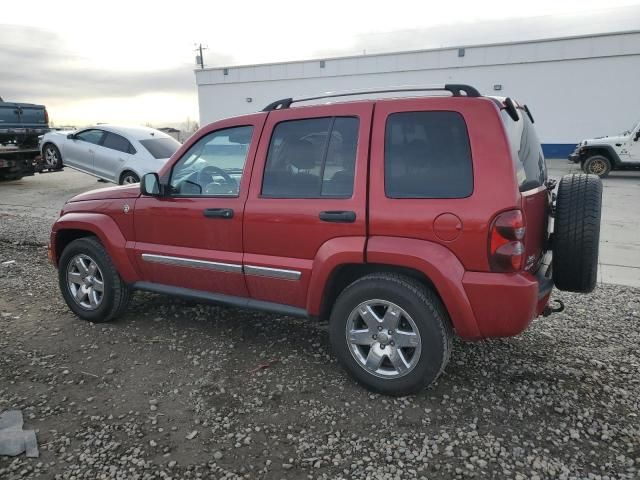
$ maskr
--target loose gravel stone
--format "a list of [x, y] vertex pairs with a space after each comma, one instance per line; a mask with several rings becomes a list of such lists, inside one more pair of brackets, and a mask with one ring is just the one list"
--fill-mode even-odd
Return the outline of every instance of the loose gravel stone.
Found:
[[353, 382], [337, 364], [329, 348], [326, 324], [248, 311], [196, 304], [146, 293], [136, 293], [126, 316], [110, 324], [90, 324], [73, 316], [58, 294], [56, 271], [47, 263], [45, 247], [0, 240], [0, 260], [17, 260], [0, 270], [0, 409], [21, 408], [27, 429], [38, 429], [40, 459], [0, 457], [0, 479], [232, 479], [270, 478], [351, 479], [481, 479], [485, 478], [630, 480], [640, 478], [640, 290], [602, 284], [589, 296], [554, 292], [566, 305], [566, 312], [537, 320], [520, 336], [474, 343], [454, 342], [451, 360], [438, 384], [412, 397], [392, 398], [370, 393]]

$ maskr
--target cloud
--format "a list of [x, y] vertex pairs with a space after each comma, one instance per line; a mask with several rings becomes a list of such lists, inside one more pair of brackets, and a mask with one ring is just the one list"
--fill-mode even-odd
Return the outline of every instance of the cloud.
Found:
[[356, 34], [352, 43], [341, 48], [321, 49], [314, 51], [313, 58], [327, 58], [339, 56], [368, 54], [475, 45], [580, 35], [630, 30], [636, 30], [640, 17], [640, 6], [634, 5], [625, 7], [610, 8], [574, 13], [491, 20], [478, 22], [467, 20], [448, 24], [434, 25], [427, 28], [418, 28], [390, 31], [373, 32]]
[[[31, 27], [0, 24], [0, 95], [6, 100], [42, 102], [49, 100], [59, 102], [111, 97], [130, 97], [148, 93], [195, 94], [195, 82], [192, 65], [180, 65], [169, 68], [144, 71], [128, 71], [101, 69], [94, 66], [96, 62], [78, 55], [66, 44], [61, 36], [53, 32]], [[222, 55], [211, 55], [206, 59], [220, 63], [229, 63], [230, 58]], [[145, 53], [141, 49], [140, 56]]]

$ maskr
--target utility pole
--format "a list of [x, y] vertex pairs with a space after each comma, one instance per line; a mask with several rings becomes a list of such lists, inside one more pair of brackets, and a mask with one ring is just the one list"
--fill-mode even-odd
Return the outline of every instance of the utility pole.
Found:
[[199, 55], [196, 56], [196, 63], [200, 65], [201, 69], [204, 69], [204, 65], [203, 50], [205, 50], [209, 48], [205, 46], [204, 46], [200, 43], [196, 49], [193, 51], [199, 52]]

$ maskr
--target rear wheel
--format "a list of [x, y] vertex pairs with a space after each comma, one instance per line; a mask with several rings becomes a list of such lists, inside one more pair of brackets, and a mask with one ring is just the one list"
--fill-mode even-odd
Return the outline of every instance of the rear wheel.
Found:
[[130, 171], [126, 171], [124, 172], [123, 172], [120, 178], [120, 185], [126, 185], [130, 184], [139, 183], [140, 181], [139, 176], [135, 173]]
[[44, 145], [43, 151], [44, 165], [46, 169], [53, 170], [59, 170], [63, 167], [62, 158], [59, 150], [54, 144], [48, 143]]
[[131, 290], [122, 280], [102, 244], [94, 237], [85, 237], [73, 241], [64, 250], [60, 259], [58, 272], [60, 289], [67, 304], [72, 311], [82, 319], [97, 323], [109, 321], [121, 315], [126, 308], [130, 297]]
[[589, 293], [596, 287], [597, 275], [602, 197], [602, 183], [599, 178], [593, 175], [575, 174], [563, 176], [558, 189], [556, 205], [553, 238], [553, 256], [552, 265], [553, 279], [557, 288], [561, 290], [583, 293]]
[[586, 159], [583, 164], [582, 168], [585, 173], [595, 175], [601, 178], [605, 177], [610, 173], [611, 169], [611, 163], [609, 159], [601, 155], [595, 155]]
[[333, 308], [330, 321], [330, 338], [332, 347], [341, 363], [357, 381], [373, 391], [391, 395], [404, 395], [417, 392], [434, 382], [442, 372], [448, 361], [451, 349], [452, 331], [446, 311], [436, 296], [421, 284], [410, 278], [393, 274], [381, 273], [366, 276], [356, 281], [346, 288], [338, 298]]

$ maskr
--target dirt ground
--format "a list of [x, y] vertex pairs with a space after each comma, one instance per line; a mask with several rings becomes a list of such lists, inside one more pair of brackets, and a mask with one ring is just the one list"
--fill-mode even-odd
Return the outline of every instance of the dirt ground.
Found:
[[246, 478], [392, 478], [539, 478], [638, 478], [640, 465], [640, 289], [602, 285], [590, 296], [556, 293], [567, 304], [566, 312], [535, 321], [528, 331], [515, 338], [474, 343], [455, 342], [451, 362], [437, 385], [413, 397], [393, 398], [372, 394], [355, 384], [336, 363], [329, 350], [326, 324], [235, 309], [185, 303], [168, 297], [137, 292], [127, 316], [111, 324], [92, 324], [79, 320], [67, 308], [58, 292], [56, 270], [47, 263], [45, 247], [4, 241], [0, 247], [0, 264], [0, 409], [23, 409], [25, 428], [37, 430], [40, 458], [0, 457], [0, 478], [131, 479]]

